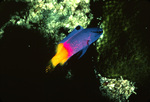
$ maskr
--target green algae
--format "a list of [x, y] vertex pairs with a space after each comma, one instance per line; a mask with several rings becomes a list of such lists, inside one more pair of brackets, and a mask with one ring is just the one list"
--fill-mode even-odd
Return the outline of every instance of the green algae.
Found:
[[99, 72], [103, 75], [111, 78], [115, 78], [121, 76], [125, 77], [126, 78], [139, 84], [143, 84], [143, 79], [145, 80], [149, 77], [150, 69], [148, 62], [148, 58], [147, 53], [148, 49], [143, 44], [144, 40], [142, 38], [142, 32], [138, 30], [137, 31], [137, 26], [141, 26], [137, 23], [137, 19], [141, 10], [137, 7], [139, 6], [135, 7], [132, 11], [127, 10], [130, 8], [126, 8], [126, 5], [130, 4], [130, 5], [134, 4], [138, 4], [138, 2], [136, 1], [129, 2], [119, 1], [106, 1], [103, 7], [103, 13], [104, 11], [103, 17], [103, 21], [101, 25], [100, 25], [103, 29], [104, 30], [103, 39], [97, 42], [97, 50], [99, 54], [100, 55], [96, 58], [99, 64], [99, 69], [98, 67]]

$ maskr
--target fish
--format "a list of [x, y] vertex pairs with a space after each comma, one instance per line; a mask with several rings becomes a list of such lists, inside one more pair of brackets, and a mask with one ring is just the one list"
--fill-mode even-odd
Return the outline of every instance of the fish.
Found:
[[79, 59], [85, 54], [89, 46], [94, 42], [103, 34], [103, 30], [102, 29], [97, 27], [93, 28], [88, 28], [84, 29], [82, 26], [78, 25], [79, 26], [76, 26], [72, 32], [66, 37], [61, 41], [58, 44], [56, 50], [56, 54], [54, 56], [49, 62], [48, 66], [46, 68], [46, 72], [54, 70], [55, 68], [58, 64], [63, 65], [74, 55], [77, 53], [81, 53], [79, 57], [77, 58]]

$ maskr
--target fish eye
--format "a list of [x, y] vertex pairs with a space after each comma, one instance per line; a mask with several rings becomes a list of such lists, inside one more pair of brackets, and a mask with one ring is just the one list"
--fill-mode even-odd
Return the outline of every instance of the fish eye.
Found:
[[82, 27], [78, 26], [74, 29], [78, 30]]

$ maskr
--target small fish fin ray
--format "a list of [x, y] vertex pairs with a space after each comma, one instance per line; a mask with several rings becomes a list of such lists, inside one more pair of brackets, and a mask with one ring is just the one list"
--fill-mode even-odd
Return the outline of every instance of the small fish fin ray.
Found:
[[64, 65], [67, 61], [69, 58], [67, 58], [63, 59], [60, 63], [62, 65]]
[[79, 59], [85, 54], [89, 46], [86, 47], [79, 52], [78, 55], [81, 55], [77, 58]]
[[50, 64], [48, 65], [47, 66], [45, 70], [46, 73], [51, 72], [55, 69], [54, 65], [53, 67], [52, 64]]
[[84, 29], [82, 26], [78, 25], [79, 26], [76, 26], [74, 30], [63, 39], [60, 43], [63, 43], [73, 36], [75, 35]]

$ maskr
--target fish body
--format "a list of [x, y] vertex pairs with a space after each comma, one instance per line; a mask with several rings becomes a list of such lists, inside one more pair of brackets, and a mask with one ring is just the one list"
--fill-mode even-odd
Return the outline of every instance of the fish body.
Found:
[[81, 54], [79, 58], [81, 58], [85, 53], [90, 45], [98, 39], [102, 34], [103, 30], [100, 28], [88, 28], [84, 29], [82, 26], [78, 25], [68, 36], [61, 41], [60, 42], [57, 47], [56, 54], [50, 61], [50, 65], [47, 66], [46, 71], [47, 73], [49, 69], [50, 70], [53, 69], [60, 63], [62, 65], [71, 57], [75, 54], [81, 51]]

